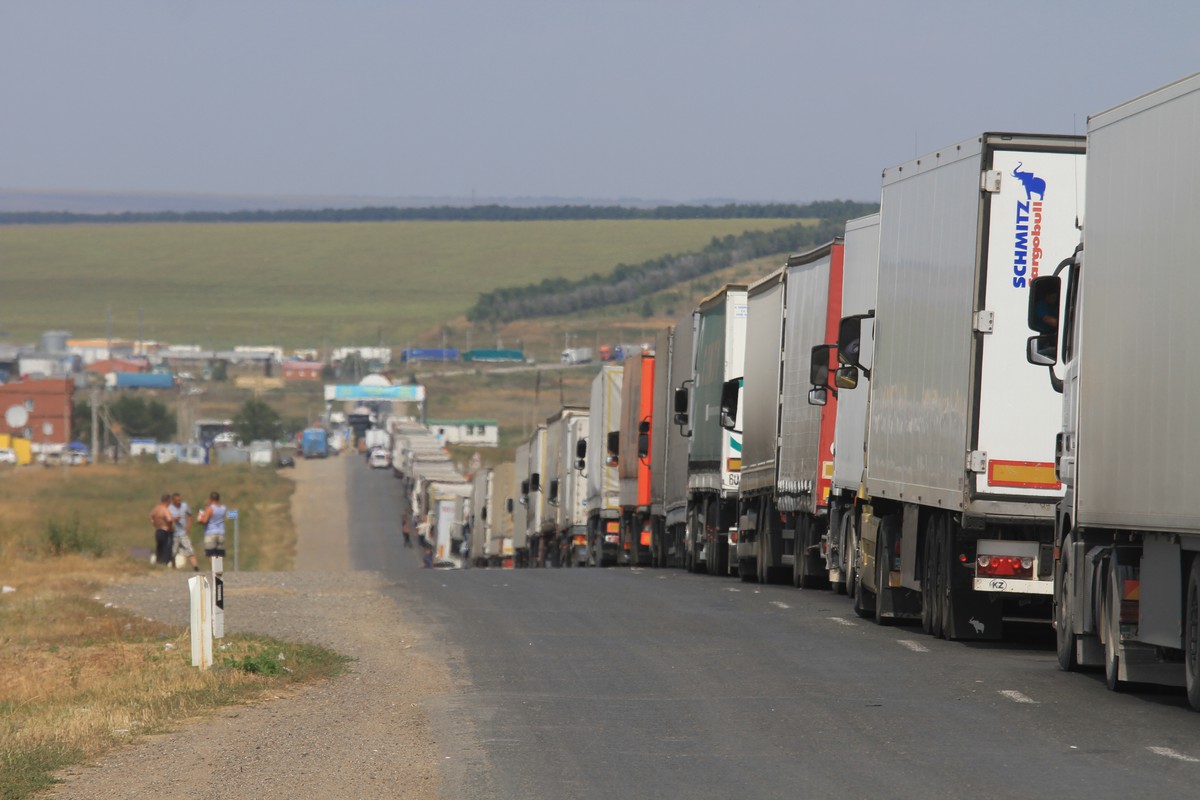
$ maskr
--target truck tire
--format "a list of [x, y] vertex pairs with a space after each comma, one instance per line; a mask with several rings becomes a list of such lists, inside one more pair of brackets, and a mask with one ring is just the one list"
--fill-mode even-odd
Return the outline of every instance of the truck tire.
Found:
[[1058, 666], [1064, 671], [1074, 671], [1078, 670], [1077, 651], [1077, 636], [1073, 633], [1074, 602], [1072, 566], [1068, 555], [1072, 550], [1072, 538], [1069, 534], [1062, 543], [1060, 560], [1055, 566], [1054, 620], [1056, 632], [1056, 645]]
[[1108, 563], [1106, 568], [1104, 597], [1102, 605], [1103, 611], [1101, 623], [1104, 627], [1105, 666], [1105, 681], [1109, 690], [1116, 692], [1123, 691], [1125, 684], [1119, 679], [1120, 615], [1121, 604], [1119, 582], [1119, 570], [1114, 554]]
[[846, 593], [851, 599], [855, 598], [860, 590], [859, 584], [858, 561], [858, 544], [857, 529], [854, 523], [854, 510], [849, 508], [843, 517], [845, 550], [844, 557], [846, 568]]
[[1192, 709], [1200, 712], [1200, 558], [1193, 557], [1187, 584], [1184, 627], [1184, 657], [1186, 690], [1189, 703]]
[[956, 639], [954, 624], [954, 570], [956, 566], [953, 559], [955, 549], [955, 525], [948, 519], [940, 528], [939, 542], [938, 571], [936, 583], [935, 613], [940, 618], [939, 637], [948, 640]]
[[936, 603], [936, 593], [935, 589], [938, 565], [937, 554], [938, 531], [936, 514], [931, 514], [928, 520], [924, 534], [924, 541], [921, 577], [921, 623], [923, 632], [934, 636], [934, 622]]
[[888, 626], [892, 623], [891, 619], [883, 616], [884, 598], [885, 592], [889, 591], [888, 586], [889, 582], [888, 577], [890, 571], [888, 538], [886, 528], [890, 528], [889, 521], [896, 517], [888, 517], [881, 523], [876, 544], [875, 563], [876, 585], [877, 589], [875, 597], [874, 610], [874, 621], [881, 626]]
[[796, 588], [807, 589], [824, 588], [827, 583], [827, 576], [821, 573], [818, 567], [821, 559], [817, 552], [817, 528], [812, 519], [802, 513], [799, 520], [796, 535], [796, 553], [793, 564], [793, 584]]

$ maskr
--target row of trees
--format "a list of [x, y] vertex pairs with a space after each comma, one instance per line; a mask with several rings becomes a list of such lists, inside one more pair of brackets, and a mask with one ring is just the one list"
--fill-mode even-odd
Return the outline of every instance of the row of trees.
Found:
[[133, 212], [107, 214], [60, 212], [0, 212], [0, 225], [95, 223], [124, 224], [132, 223], [309, 222], [459, 221], [631, 220], [724, 219], [755, 219], [854, 218], [867, 204], [838, 200], [797, 204], [785, 203], [659, 206], [650, 208], [619, 206], [564, 205], [517, 207], [493, 204], [473, 206], [443, 206], [416, 208], [370, 207], [352, 209], [286, 210], [251, 210], [228, 212]]
[[[125, 394], [108, 404], [108, 412], [114, 422], [120, 425], [123, 438], [149, 438], [167, 442], [175, 437], [177, 429], [177, 416], [161, 401]], [[263, 440], [275, 441], [304, 427], [307, 421], [302, 418], [285, 420], [266, 402], [257, 398], [250, 398], [233, 417], [233, 432], [238, 439], [244, 442]], [[73, 415], [73, 428], [76, 438], [82, 441], [91, 440], [91, 407], [88, 401], [75, 404]], [[101, 446], [112, 445], [111, 440]]]
[[874, 212], [878, 207], [856, 203], [847, 217], [823, 219], [816, 225], [800, 223], [769, 231], [749, 231], [737, 236], [714, 237], [708, 246], [697, 252], [663, 256], [634, 265], [620, 264], [609, 275], [596, 274], [574, 281], [563, 278], [546, 279], [536, 284], [498, 289], [481, 295], [467, 315], [472, 322], [498, 324], [521, 319], [561, 315], [635, 301], [676, 284], [707, 275], [735, 264], [759, 258], [795, 252], [826, 242], [841, 234], [845, 219]]

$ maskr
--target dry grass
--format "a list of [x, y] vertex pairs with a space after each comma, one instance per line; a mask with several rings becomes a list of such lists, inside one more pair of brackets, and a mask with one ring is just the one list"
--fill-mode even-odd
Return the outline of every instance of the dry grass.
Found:
[[[0, 583], [12, 588], [0, 597], [0, 797], [25, 797], [49, 783], [51, 772], [141, 735], [161, 731], [212, 707], [258, 697], [270, 687], [335, 674], [345, 662], [335, 654], [315, 647], [280, 642], [266, 637], [229, 637], [215, 669], [202, 673], [190, 666], [190, 641], [184, 628], [145, 620], [99, 604], [94, 595], [100, 583], [151, 571], [147, 555], [153, 541], [147, 513], [162, 491], [180, 491], [194, 506], [214, 487], [241, 513], [241, 568], [287, 569], [294, 558], [295, 536], [288, 506], [293, 483], [271, 471], [246, 467], [202, 467], [142, 462], [62, 470], [33, 467], [0, 471]], [[268, 678], [223, 663], [228, 659], [276, 658], [281, 651], [291, 672]], [[60, 540], [85, 544], [81, 551], [51, 547], [51, 528], [75, 533]], [[202, 553], [198, 532], [192, 543]]]
[[[253, 699], [281, 685], [307, 682], [338, 673], [344, 666], [343, 658], [321, 648], [280, 642], [268, 637], [234, 636], [224, 640], [214, 669], [203, 672], [190, 666], [190, 639], [184, 629], [142, 619], [102, 605], [87, 595], [93, 586], [78, 576], [90, 572], [77, 556], [63, 562], [64, 573], [37, 569], [49, 578], [40, 585], [26, 580], [0, 600], [0, 692], [0, 798], [25, 797], [52, 781], [51, 774], [62, 767], [92, 758], [113, 747], [144, 735], [160, 732], [216, 706]], [[253, 674], [226, 662], [268, 658], [288, 668], [276, 677]]]

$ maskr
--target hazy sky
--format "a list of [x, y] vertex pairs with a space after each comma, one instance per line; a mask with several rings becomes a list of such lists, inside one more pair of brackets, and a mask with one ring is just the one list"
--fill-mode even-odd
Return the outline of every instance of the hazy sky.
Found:
[[11, 189], [456, 197], [557, 197], [757, 200], [878, 199], [881, 169], [987, 130], [1061, 133], [1084, 132], [1086, 117], [1200, 69], [1200, 1], [948, 2], [585, 0], [0, 0], [0, 187]]

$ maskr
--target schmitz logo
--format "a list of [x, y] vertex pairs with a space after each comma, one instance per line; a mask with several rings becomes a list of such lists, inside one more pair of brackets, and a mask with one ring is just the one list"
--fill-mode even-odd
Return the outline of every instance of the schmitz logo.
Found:
[[1019, 162], [1011, 174], [1022, 183], [1026, 193], [1026, 201], [1018, 200], [1016, 204], [1016, 218], [1013, 266], [1013, 288], [1022, 289], [1027, 286], [1027, 278], [1032, 279], [1038, 276], [1040, 260], [1043, 254], [1040, 245], [1043, 201], [1047, 182], [1030, 171], [1020, 171], [1024, 162]]

